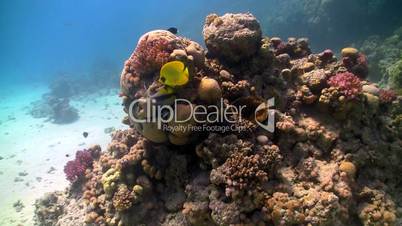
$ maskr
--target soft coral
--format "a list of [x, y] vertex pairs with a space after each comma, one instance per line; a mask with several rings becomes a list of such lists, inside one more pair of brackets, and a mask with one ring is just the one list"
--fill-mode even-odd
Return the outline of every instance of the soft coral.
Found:
[[77, 150], [75, 159], [68, 162], [67, 163], [64, 168], [64, 172], [68, 181], [73, 182], [84, 175], [87, 168], [93, 167], [92, 166], [92, 164], [94, 159], [90, 150], [81, 150], [83, 151], [78, 151]]
[[348, 99], [355, 99], [359, 93], [360, 94], [362, 91], [361, 79], [353, 74], [349, 72], [342, 72], [344, 73], [339, 73], [329, 78], [328, 83], [331, 87], [335, 87], [339, 89], [342, 94]]

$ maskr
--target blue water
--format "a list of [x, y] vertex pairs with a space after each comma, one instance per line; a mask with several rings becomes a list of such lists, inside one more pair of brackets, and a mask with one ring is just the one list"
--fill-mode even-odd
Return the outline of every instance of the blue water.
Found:
[[[224, 1], [217, 3], [211, 0], [203, 1], [193, 1], [190, 5], [189, 1], [180, 0], [160, 1], [148, 1], [107, 1], [87, 0], [57, 1], [50, 0], [36, 1], [15, 0], [17, 1], [2, 1], [0, 11], [1, 34], [0, 43], [0, 59], [1, 65], [0, 69], [1, 81], [0, 86], [16, 82], [42, 81], [61, 74], [82, 74], [101, 62], [108, 62], [119, 67], [114, 69], [118, 75], [123, 62], [133, 49], [140, 35], [147, 31], [159, 28], [178, 27], [181, 34], [200, 42], [202, 41], [201, 31], [205, 16], [211, 12], [222, 13], [238, 6], [228, 7], [231, 1]], [[245, 6], [244, 11], [250, 10]]]
[[[314, 41], [313, 48], [320, 50], [326, 47], [337, 47], [354, 42], [353, 38], [370, 34], [374, 31], [381, 32], [395, 28], [394, 24], [401, 22], [400, 12], [402, 2], [391, 0], [378, 1], [374, 0], [357, 0], [352, 2], [344, 0], [333, 1], [335, 9], [328, 10], [327, 14], [331, 16], [329, 21], [325, 21], [315, 18], [314, 14], [320, 15], [319, 7], [330, 1], [308, 1], [308, 11], [296, 0], [283, 1], [279, 0], [250, 0], [246, 1], [236, 0], [205, 0], [187, 1], [183, 0], [111, 1], [87, 0], [83, 1], [75, 0], [64, 1], [58, 0], [15, 0], [15, 1], [0, 1], [0, 76], [0, 86], [16, 82], [42, 81], [60, 74], [74, 74], [71, 76], [79, 76], [100, 64], [107, 62], [114, 66], [113, 70], [118, 74], [122, 64], [134, 47], [139, 36], [146, 31], [158, 28], [167, 28], [173, 26], [179, 28], [180, 34], [202, 43], [202, 26], [206, 15], [212, 12], [220, 14], [227, 12], [243, 12], [250, 11], [260, 20], [264, 32], [270, 36], [303, 36], [315, 34], [309, 38]], [[385, 13], [371, 13], [376, 4], [382, 6], [375, 9], [385, 11]], [[314, 23], [320, 24], [320, 31], [315, 28]], [[306, 18], [306, 13], [312, 13], [313, 17]], [[337, 24], [333, 27], [327, 27], [331, 24]]]

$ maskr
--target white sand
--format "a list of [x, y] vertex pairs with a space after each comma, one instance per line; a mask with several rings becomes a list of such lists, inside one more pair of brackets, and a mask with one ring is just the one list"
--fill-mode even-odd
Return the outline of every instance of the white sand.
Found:
[[[6, 90], [0, 90], [0, 154], [3, 158], [0, 162], [0, 225], [33, 225], [33, 202], [47, 192], [64, 189], [68, 184], [63, 171], [63, 167], [67, 161], [73, 159], [76, 151], [90, 146], [94, 144], [100, 144], [104, 150], [110, 140], [110, 135], [104, 132], [104, 128], [111, 127], [118, 129], [124, 128], [121, 122], [123, 111], [116, 90], [113, 94], [100, 96], [96, 94], [87, 97], [83, 97], [78, 101], [70, 101], [79, 111], [80, 119], [73, 123], [65, 125], [58, 125], [47, 122], [43, 119], [34, 119], [27, 113], [30, 102], [40, 99], [41, 95], [48, 90], [43, 86], [38, 85], [34, 87], [10, 87]], [[18, 214], [12, 204], [21, 199], [25, 207]], [[90, 134], [85, 139], [82, 134], [85, 130]], [[27, 172], [27, 176], [18, 176], [22, 172]], [[48, 173], [52, 166], [56, 169], [52, 172]], [[24, 181], [14, 182], [17, 177]]]

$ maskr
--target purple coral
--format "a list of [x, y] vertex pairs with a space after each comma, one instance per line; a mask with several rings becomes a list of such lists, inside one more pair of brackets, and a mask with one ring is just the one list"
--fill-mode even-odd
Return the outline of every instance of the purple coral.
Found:
[[68, 181], [73, 182], [84, 175], [87, 168], [92, 167], [92, 164], [94, 159], [92, 155], [90, 150], [84, 150], [80, 151], [76, 151], [76, 157], [75, 159], [68, 162], [67, 163], [64, 168], [64, 172]]
[[141, 40], [137, 46], [133, 56], [133, 67], [136, 72], [140, 74], [145, 74], [150, 72], [159, 68], [168, 61], [171, 52], [175, 49], [171, 42], [165, 39], [159, 38], [161, 39], [155, 39], [150, 41], [146, 40]]
[[334, 87], [338, 88], [341, 93], [348, 99], [354, 99], [358, 96], [357, 95], [361, 93], [362, 89], [361, 81], [358, 77], [353, 74], [349, 72], [345, 72], [343, 73], [339, 73], [334, 76], [333, 76], [328, 80], [328, 84], [332, 87]]

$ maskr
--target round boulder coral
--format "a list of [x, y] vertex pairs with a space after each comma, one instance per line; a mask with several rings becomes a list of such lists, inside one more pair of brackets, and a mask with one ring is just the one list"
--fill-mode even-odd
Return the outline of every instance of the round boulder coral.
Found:
[[226, 61], [235, 63], [241, 60], [249, 57], [256, 53], [261, 44], [262, 33], [258, 20], [251, 14], [229, 14], [229, 13], [220, 17], [214, 13], [207, 16], [203, 30], [204, 39], [210, 55], [216, 56]]
[[200, 97], [200, 99], [209, 103], [213, 103], [219, 100], [222, 96], [222, 92], [218, 82], [214, 79], [208, 78], [209, 77], [205, 77], [201, 80], [200, 85], [198, 91], [198, 93]]

